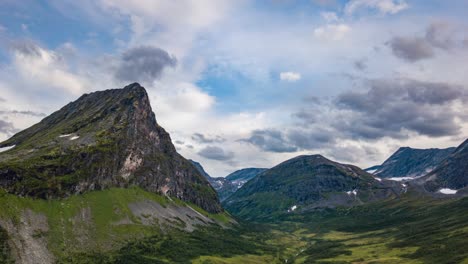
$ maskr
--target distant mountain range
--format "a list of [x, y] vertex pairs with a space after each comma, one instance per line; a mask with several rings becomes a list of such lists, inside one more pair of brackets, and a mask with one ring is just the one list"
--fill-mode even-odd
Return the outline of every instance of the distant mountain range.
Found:
[[223, 201], [235, 192], [240, 188], [248, 181], [255, 177], [259, 174], [265, 171], [267, 169], [261, 168], [249, 168], [238, 170], [232, 173], [225, 177], [221, 177], [215, 178], [210, 176], [204, 169], [200, 163], [192, 160], [190, 160], [192, 163], [198, 170], [209, 182], [216, 191], [217, 191], [220, 201]]
[[427, 174], [433, 170], [456, 149], [455, 148], [437, 149], [416, 149], [408, 147], [401, 147], [381, 165], [370, 167], [365, 170], [381, 178], [395, 178], [400, 177], [415, 178], [423, 176]]

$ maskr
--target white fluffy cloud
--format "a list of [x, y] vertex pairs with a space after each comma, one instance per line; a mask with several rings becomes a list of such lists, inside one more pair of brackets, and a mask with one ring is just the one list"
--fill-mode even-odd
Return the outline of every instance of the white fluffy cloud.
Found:
[[85, 80], [74, 74], [69, 72], [66, 62], [54, 51], [45, 49], [35, 44], [27, 42], [21, 42], [14, 46], [14, 63], [16, 69], [22, 78], [26, 80], [35, 81], [38, 87], [43, 86], [51, 86], [59, 89], [63, 89], [73, 94], [77, 95], [83, 92], [87, 84]]
[[301, 75], [300, 73], [288, 71], [289, 72], [281, 72], [280, 75], [280, 80], [286, 81], [293, 82], [297, 81], [301, 79]]
[[350, 0], [345, 7], [345, 13], [350, 15], [356, 12], [360, 9], [373, 9], [378, 11], [383, 14], [395, 14], [399, 12], [408, 8], [409, 6], [405, 0]]

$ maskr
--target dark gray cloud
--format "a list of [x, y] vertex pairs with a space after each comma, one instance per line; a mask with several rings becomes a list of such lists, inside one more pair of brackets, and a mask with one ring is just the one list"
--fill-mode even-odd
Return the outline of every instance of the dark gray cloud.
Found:
[[462, 30], [457, 29], [454, 25], [444, 21], [438, 21], [430, 24], [427, 28], [424, 35], [417, 37], [413, 36], [409, 37], [397, 36], [392, 39], [387, 43], [391, 48], [394, 55], [402, 59], [412, 62], [430, 58], [435, 55], [435, 49], [444, 50], [446, 51], [451, 50], [457, 47], [463, 47], [463, 39], [466, 38], [466, 30], [462, 29]]
[[281, 132], [277, 130], [272, 129], [270, 130], [254, 130], [249, 138], [239, 140], [242, 142], [246, 142], [258, 147], [264, 151], [275, 152], [294, 152], [298, 150], [298, 148], [290, 143], [285, 135]]
[[221, 143], [226, 141], [227, 140], [221, 137], [222, 136], [217, 136], [213, 137], [207, 136], [200, 133], [195, 133], [192, 135], [192, 139], [197, 142], [200, 143], [204, 144], [211, 143]]
[[320, 127], [316, 127], [305, 130], [303, 129], [294, 129], [289, 131], [287, 135], [288, 140], [298, 149], [307, 150], [317, 149], [322, 147], [327, 146], [335, 142], [336, 132], [328, 129], [318, 128]]
[[335, 120], [332, 125], [338, 130], [355, 138], [374, 139], [385, 137], [403, 138], [410, 131], [429, 136], [437, 137], [442, 136], [455, 135], [460, 132], [460, 127], [456, 120], [462, 115], [451, 107], [456, 100], [465, 104], [468, 100], [468, 96], [464, 87], [443, 83], [424, 82], [412, 80], [399, 80], [377, 80], [369, 81], [370, 88], [365, 92], [346, 92], [337, 97], [337, 105], [345, 110]]
[[254, 130], [249, 138], [240, 140], [240, 141], [249, 143], [265, 151], [282, 153], [285, 152], [293, 152], [301, 150], [308, 150], [317, 149], [328, 145], [334, 142], [335, 139], [334, 134], [331, 130], [325, 129], [318, 127], [302, 129], [297, 128], [281, 131], [274, 129], [258, 130]]
[[10, 135], [16, 133], [18, 130], [14, 127], [13, 123], [2, 120], [0, 120], [0, 133], [5, 133], [3, 134]]
[[178, 145], [184, 145], [185, 143], [184, 142], [179, 140], [175, 140], [174, 143]]
[[392, 51], [395, 56], [407, 61], [412, 62], [430, 58], [434, 56], [434, 52], [433, 48], [430, 44], [425, 38], [413, 37], [405, 37], [397, 36], [388, 42], [388, 44], [391, 48]]
[[231, 160], [234, 156], [234, 152], [226, 151], [219, 147], [215, 146], [208, 146], [199, 151], [198, 154], [199, 155], [208, 159], [223, 161], [227, 161]]
[[117, 79], [127, 81], [140, 81], [138, 82], [147, 81], [152, 81], [161, 77], [163, 70], [167, 67], [176, 67], [177, 61], [175, 57], [168, 54], [168, 52], [156, 47], [142, 46], [140, 47], [132, 48], [123, 53], [120, 65], [115, 74]]

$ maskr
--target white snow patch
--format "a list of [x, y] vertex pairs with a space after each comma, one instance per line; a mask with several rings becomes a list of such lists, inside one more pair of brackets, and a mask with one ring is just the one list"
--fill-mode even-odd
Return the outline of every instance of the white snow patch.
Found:
[[71, 140], [75, 140], [79, 138], [79, 136], [74, 136], [69, 139]]
[[376, 169], [372, 169], [374, 170], [367, 170], [367, 172], [372, 174], [378, 170]]
[[14, 148], [16, 145], [11, 145], [13, 146], [9, 146], [0, 148], [0, 152], [4, 152]]
[[403, 181], [416, 179], [413, 177], [394, 177], [392, 178], [388, 178], [388, 180], [397, 181]]
[[407, 187], [407, 185], [406, 184], [402, 184], [401, 183], [402, 187]]
[[293, 205], [289, 210], [288, 208], [288, 212], [292, 212], [296, 210], [297, 209], [297, 205]]
[[439, 190], [440, 193], [445, 194], [456, 194], [457, 192], [457, 190], [455, 190], [447, 188], [443, 188]]
[[345, 192], [349, 195], [354, 194], [352, 195], [357, 195], [357, 189], [353, 189], [355, 190]]
[[383, 180], [381, 178], [375, 177], [374, 177], [377, 181], [381, 182]]
[[71, 134], [66, 134], [62, 135], [59, 135], [59, 138], [69, 137], [73, 135]]

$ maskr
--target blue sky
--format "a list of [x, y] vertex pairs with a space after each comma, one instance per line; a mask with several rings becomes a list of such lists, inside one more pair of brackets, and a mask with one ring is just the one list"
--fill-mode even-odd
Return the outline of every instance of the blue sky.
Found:
[[39, 121], [43, 117], [87, 92], [118, 87], [137, 81], [147, 88], [159, 123], [169, 131], [178, 149], [184, 156], [201, 162], [212, 176], [223, 176], [236, 169], [246, 167], [269, 167], [295, 155], [320, 153], [332, 159], [365, 167], [381, 162], [401, 145], [423, 148], [456, 146], [468, 135], [468, 117], [464, 110], [468, 101], [467, 84], [468, 34], [467, 1], [375, 0], [287, 0], [254, 1], [202, 0], [197, 1], [123, 0], [61, 0], [21, 1], [5, 0], [0, 2], [0, 140]]

